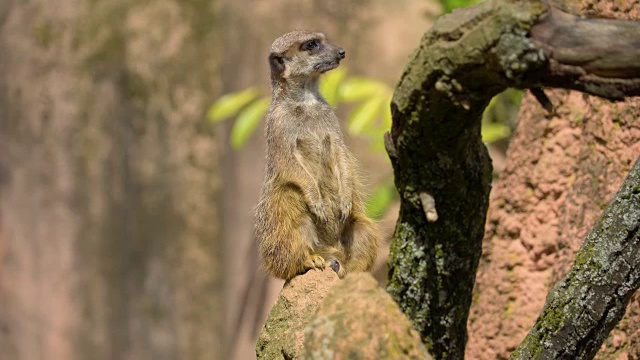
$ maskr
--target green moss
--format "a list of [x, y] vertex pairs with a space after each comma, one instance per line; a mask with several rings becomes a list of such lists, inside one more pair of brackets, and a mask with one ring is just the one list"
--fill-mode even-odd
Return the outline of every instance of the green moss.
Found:
[[274, 305], [269, 316], [270, 320], [264, 325], [256, 346], [256, 354], [259, 359], [284, 359], [283, 353], [284, 349], [290, 349], [294, 347], [291, 344], [293, 340], [293, 336], [283, 337], [279, 337], [278, 334], [290, 334], [290, 329], [288, 320], [291, 315], [288, 309], [291, 305], [285, 298], [280, 298], [278, 302]]
[[[530, 359], [537, 358], [542, 352], [545, 339], [552, 337], [556, 332], [560, 330], [565, 319], [565, 315], [561, 309], [555, 308], [546, 308], [540, 316], [534, 328], [529, 335], [517, 350], [512, 353], [511, 359]], [[523, 349], [527, 349], [527, 354], [523, 353]]]
[[[425, 250], [422, 246], [418, 246], [416, 240], [416, 235], [412, 227], [405, 223], [400, 223], [397, 227], [390, 250], [390, 262], [395, 264], [390, 270], [387, 290], [400, 305], [404, 313], [414, 315], [420, 314], [423, 306], [424, 290], [421, 284], [421, 279], [426, 279]], [[422, 315], [415, 319], [414, 324], [423, 322]]]
[[[541, 314], [542, 323], [541, 327], [551, 332], [551, 333], [555, 333], [560, 330], [564, 321], [566, 315], [561, 309], [557, 308], [551, 308]], [[550, 332], [546, 332], [547, 335]]]
[[586, 246], [582, 249], [576, 254], [575, 265], [579, 267], [585, 267], [590, 260], [593, 255], [593, 246]]

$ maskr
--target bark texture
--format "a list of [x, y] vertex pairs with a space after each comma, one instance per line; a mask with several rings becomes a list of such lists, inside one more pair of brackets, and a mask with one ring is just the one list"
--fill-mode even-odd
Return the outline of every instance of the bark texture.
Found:
[[[396, 186], [402, 198], [400, 217], [391, 247], [388, 289], [419, 331], [436, 358], [463, 358], [466, 339], [466, 323], [478, 261], [480, 257], [491, 178], [491, 165], [480, 137], [480, 115], [492, 97], [507, 87], [534, 88], [546, 85], [574, 89], [618, 100], [627, 96], [637, 95], [640, 90], [635, 63], [630, 59], [617, 63], [613, 61], [577, 61], [569, 55], [555, 56], [552, 38], [543, 35], [561, 30], [560, 23], [580, 20], [559, 10], [550, 10], [541, 2], [488, 1], [474, 7], [461, 10], [440, 18], [433, 28], [425, 34], [396, 89], [392, 103], [393, 127], [387, 142], [387, 148], [394, 167]], [[622, 28], [637, 33], [639, 24], [627, 22], [608, 22], [596, 27], [603, 37], [613, 28], [615, 33]], [[595, 34], [585, 31], [585, 27], [577, 26], [571, 29], [572, 44], [579, 45]], [[617, 49], [619, 44], [611, 41], [611, 49]], [[581, 51], [587, 52], [591, 49], [586, 46]], [[543, 27], [546, 31], [532, 31]]]
[[216, 359], [221, 346], [221, 274], [218, 254], [219, 146], [221, 139], [206, 122], [204, 114], [215, 93], [216, 55], [212, 49], [214, 12], [209, 1], [131, 1], [0, 1], [0, 351], [2, 359]]

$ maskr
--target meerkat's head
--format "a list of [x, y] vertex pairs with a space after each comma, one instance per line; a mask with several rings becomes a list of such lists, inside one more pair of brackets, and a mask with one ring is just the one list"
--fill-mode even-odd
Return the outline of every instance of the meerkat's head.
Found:
[[337, 67], [346, 54], [345, 50], [328, 42], [324, 34], [305, 31], [293, 31], [283, 35], [274, 41], [271, 47], [269, 58], [269, 62], [271, 70], [271, 79], [274, 86], [282, 82], [287, 82], [303, 80], [310, 78], [316, 79], [322, 74]]

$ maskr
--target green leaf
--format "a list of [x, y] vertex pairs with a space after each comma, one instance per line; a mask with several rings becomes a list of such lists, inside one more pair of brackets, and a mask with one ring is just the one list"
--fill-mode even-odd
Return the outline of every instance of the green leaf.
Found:
[[252, 103], [240, 112], [236, 119], [232, 128], [230, 137], [232, 147], [237, 150], [242, 147], [253, 133], [260, 121], [264, 116], [270, 105], [270, 98], [262, 98]]
[[488, 105], [484, 110], [482, 120], [483, 124], [488, 123], [499, 123], [509, 125], [513, 124], [519, 111], [522, 99], [522, 90], [508, 89], [493, 97]]
[[443, 6], [444, 13], [448, 13], [452, 11], [453, 9], [458, 8], [474, 5], [480, 2], [480, 0], [441, 0], [441, 2]]
[[374, 80], [362, 77], [351, 77], [344, 81], [339, 89], [339, 97], [341, 101], [348, 102], [362, 101], [367, 99], [388, 88], [385, 84]]
[[391, 94], [390, 90], [386, 96], [386, 100], [383, 104], [383, 126], [386, 130], [384, 131], [387, 131], [391, 129], [392, 123], [391, 104], [392, 98], [392, 92]]
[[369, 217], [377, 219], [381, 217], [386, 211], [392, 203], [396, 196], [396, 192], [395, 187], [391, 184], [385, 184], [375, 189], [372, 195], [367, 199], [365, 207], [365, 212]]
[[375, 96], [369, 98], [357, 106], [351, 113], [348, 118], [348, 131], [353, 134], [361, 134], [366, 127], [372, 124], [375, 119], [382, 114], [380, 113], [381, 107], [386, 98], [381, 96]]
[[523, 96], [523, 91], [518, 89], [510, 88], [508, 88], [508, 89], [504, 91], [506, 96], [507, 96], [512, 103], [517, 104], [521, 104]]
[[493, 143], [508, 137], [511, 132], [509, 127], [503, 124], [497, 123], [486, 123], [482, 125], [482, 138], [485, 143]]
[[338, 68], [327, 73], [322, 79], [319, 85], [320, 92], [327, 102], [333, 107], [337, 106], [340, 85], [346, 76], [347, 72], [345, 68]]
[[207, 118], [214, 122], [218, 122], [235, 115], [244, 107], [255, 99], [258, 95], [258, 91], [254, 88], [250, 88], [245, 90], [225, 95], [214, 102], [207, 112]]

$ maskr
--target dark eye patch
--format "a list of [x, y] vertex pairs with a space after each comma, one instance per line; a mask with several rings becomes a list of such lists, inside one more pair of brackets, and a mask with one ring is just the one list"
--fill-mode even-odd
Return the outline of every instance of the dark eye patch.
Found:
[[318, 39], [313, 39], [303, 42], [300, 48], [303, 51], [311, 51], [316, 50], [320, 48], [320, 43]]

